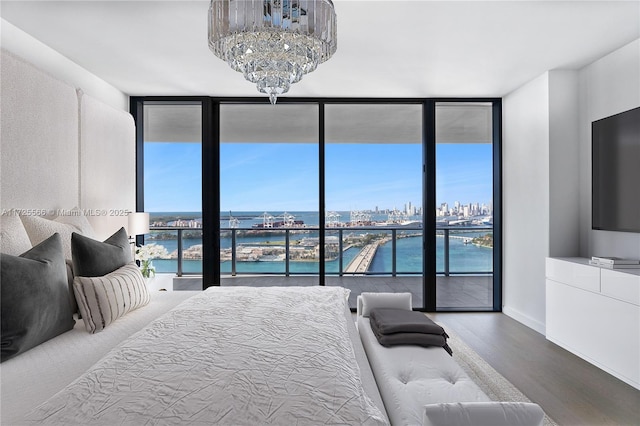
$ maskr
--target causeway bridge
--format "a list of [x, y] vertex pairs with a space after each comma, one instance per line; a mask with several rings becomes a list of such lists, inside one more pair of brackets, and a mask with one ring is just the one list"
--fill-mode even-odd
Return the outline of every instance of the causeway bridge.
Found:
[[385, 243], [390, 239], [386, 238], [384, 239], [375, 241], [375, 242], [365, 245], [360, 251], [352, 260], [344, 270], [344, 274], [363, 274], [367, 272], [380, 245]]

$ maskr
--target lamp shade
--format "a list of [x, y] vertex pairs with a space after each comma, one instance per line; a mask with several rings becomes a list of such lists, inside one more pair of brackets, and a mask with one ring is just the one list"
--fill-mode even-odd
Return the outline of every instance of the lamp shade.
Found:
[[141, 212], [133, 212], [128, 214], [128, 232], [129, 236], [143, 235], [149, 233], [149, 213]]

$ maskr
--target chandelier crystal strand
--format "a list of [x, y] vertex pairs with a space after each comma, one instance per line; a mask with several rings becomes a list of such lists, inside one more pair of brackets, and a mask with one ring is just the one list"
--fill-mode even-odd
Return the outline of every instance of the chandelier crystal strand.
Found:
[[261, 93], [267, 93], [272, 104], [276, 104], [277, 96], [287, 92], [292, 84], [300, 81], [304, 74], [314, 71], [319, 64], [329, 59], [337, 49], [337, 30], [335, 10], [331, 0], [211, 0], [209, 11], [209, 24], [208, 28], [209, 46], [214, 54], [228, 63], [231, 68], [242, 73], [247, 80], [253, 82]]

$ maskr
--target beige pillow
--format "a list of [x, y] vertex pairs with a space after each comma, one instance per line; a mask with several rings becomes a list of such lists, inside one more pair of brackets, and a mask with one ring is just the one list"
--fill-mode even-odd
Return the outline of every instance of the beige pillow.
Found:
[[34, 246], [45, 240], [55, 233], [59, 233], [61, 237], [65, 259], [72, 259], [71, 248], [71, 234], [74, 232], [93, 238], [94, 232], [92, 227], [85, 216], [78, 210], [74, 208], [73, 214], [65, 216], [59, 216], [52, 220], [36, 216], [22, 216], [21, 218], [32, 245]]
[[74, 278], [74, 291], [80, 312], [86, 328], [89, 333], [96, 333], [102, 330], [118, 318], [123, 316], [129, 312], [149, 303], [150, 297], [145, 280], [136, 264], [132, 262], [102, 277], [82, 277], [78, 276]]
[[95, 238], [95, 233], [93, 228], [87, 218], [80, 209], [75, 208], [71, 210], [69, 215], [55, 217], [54, 221], [72, 226], [79, 229], [79, 233], [83, 235], [91, 238]]
[[26, 252], [32, 248], [32, 245], [23, 224], [18, 215], [9, 214], [0, 216], [0, 252], [16, 256], [18, 256]]

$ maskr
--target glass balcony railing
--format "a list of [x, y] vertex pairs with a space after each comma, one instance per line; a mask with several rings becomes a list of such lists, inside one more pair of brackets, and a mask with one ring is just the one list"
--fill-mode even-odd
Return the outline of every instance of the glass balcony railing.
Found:
[[202, 274], [202, 228], [180, 227], [168, 226], [166, 227], [150, 227], [150, 233], [145, 236], [145, 244], [155, 244], [165, 247], [167, 255], [161, 258], [151, 260], [156, 269], [156, 273], [175, 273], [177, 276]]
[[[412, 275], [423, 275], [422, 249], [423, 243], [423, 231], [421, 227], [400, 226], [325, 228], [324, 260], [326, 276], [385, 275], [389, 276]], [[220, 228], [220, 261], [222, 274], [234, 276], [243, 274], [306, 275], [319, 274], [319, 227], [289, 227], [284, 228]], [[493, 273], [493, 227], [438, 227], [436, 231], [436, 270], [438, 275], [486, 275]], [[174, 273], [178, 276], [202, 274], [202, 230], [197, 228], [179, 227], [153, 227], [145, 242], [166, 246], [167, 258], [153, 260], [157, 273]]]

